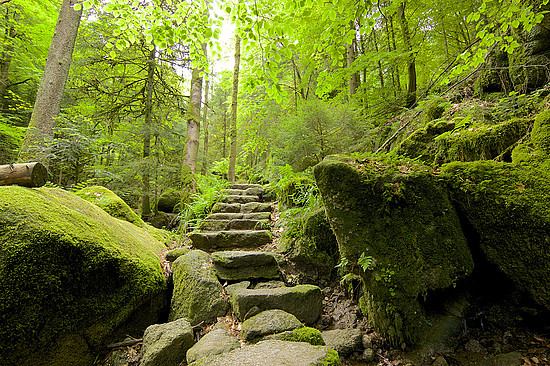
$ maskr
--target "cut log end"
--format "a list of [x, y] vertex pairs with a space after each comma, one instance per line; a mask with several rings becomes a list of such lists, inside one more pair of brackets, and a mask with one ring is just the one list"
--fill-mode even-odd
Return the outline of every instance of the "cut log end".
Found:
[[41, 187], [48, 181], [48, 172], [46, 167], [39, 162], [32, 162], [30, 163], [22, 163], [16, 164], [0, 165], [0, 185], [18, 185], [28, 187]]

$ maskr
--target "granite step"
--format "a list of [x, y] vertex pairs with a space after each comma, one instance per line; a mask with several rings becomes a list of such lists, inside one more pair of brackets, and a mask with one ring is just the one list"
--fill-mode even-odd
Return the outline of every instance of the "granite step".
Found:
[[259, 202], [260, 200], [259, 196], [255, 195], [226, 195], [221, 198], [220, 202], [227, 203], [239, 203], [244, 204], [254, 202]]
[[207, 232], [194, 232], [189, 235], [190, 238], [196, 248], [209, 252], [223, 250], [246, 249], [255, 249], [272, 242], [271, 234], [269, 230], [234, 230], [230, 231], [224, 230], [223, 231]]
[[255, 279], [278, 279], [280, 276], [279, 266], [276, 258], [276, 254], [267, 252], [251, 251], [222, 251], [220, 252], [214, 252], [211, 257], [212, 258], [213, 268], [217, 275], [222, 280], [232, 280], [241, 281]]
[[260, 230], [269, 229], [270, 225], [270, 220], [258, 220], [244, 219], [222, 220], [216, 220], [207, 218], [199, 223], [199, 229], [203, 231], [212, 231], [235, 230]]
[[262, 212], [242, 213], [214, 213], [209, 215], [206, 219], [211, 220], [234, 220], [238, 219], [255, 220], [268, 220], [271, 216], [271, 212]]
[[265, 212], [272, 212], [273, 208], [270, 203], [252, 202], [241, 204], [243, 203], [229, 203], [219, 202], [214, 205], [212, 212], [215, 213], [242, 213]]

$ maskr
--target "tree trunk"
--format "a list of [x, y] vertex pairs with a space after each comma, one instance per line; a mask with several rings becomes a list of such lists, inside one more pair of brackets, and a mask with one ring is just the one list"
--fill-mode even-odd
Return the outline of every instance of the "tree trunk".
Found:
[[72, 6], [81, 1], [73, 0], [63, 0], [59, 16], [49, 51], [42, 79], [38, 91], [30, 122], [17, 160], [22, 161], [35, 160], [46, 161], [40, 150], [44, 147], [45, 138], [53, 137], [53, 130], [56, 125], [65, 86], [67, 80], [81, 17], [82, 11], [75, 11]]
[[[382, 65], [380, 60], [378, 60], [377, 65], [378, 71], [381, 87], [383, 89], [385, 85], [384, 81], [384, 77], [383, 72]], [[377, 42], [376, 32], [374, 28], [372, 31], [372, 32], [374, 48], [377, 53], [379, 52], [378, 41]]]
[[[9, 85], [9, 71], [11, 64], [13, 54], [14, 50], [14, 39], [16, 35], [16, 30], [14, 24], [20, 20], [20, 14], [15, 11], [13, 13], [13, 21], [9, 27], [6, 25], [6, 35], [4, 43], [6, 45], [2, 54], [2, 58], [0, 61], [0, 104], [4, 110], [4, 100], [7, 89]], [[6, 9], [6, 24], [10, 24], [9, 19], [9, 6]]]
[[153, 101], [154, 79], [156, 52], [156, 48], [153, 48], [148, 59], [148, 73], [146, 89], [146, 96], [145, 115], [143, 133], [143, 147], [142, 188], [141, 211], [142, 217], [151, 216], [150, 195], [150, 164], [149, 160], [151, 140], [151, 129], [153, 114]]
[[[350, 45], [346, 45], [347, 53], [347, 69], [351, 69], [356, 58], [356, 37], [355, 36]], [[349, 94], [350, 99], [354, 94], [355, 96], [359, 83], [358, 72], [354, 72], [350, 74], [348, 82]], [[356, 36], [355, 22], [350, 20], [350, 27]]]
[[0, 165], [0, 186], [5, 185], [11, 185], [13, 184], [28, 187], [39, 187], [44, 185], [48, 179], [48, 173], [46, 167], [42, 164], [38, 162], [34, 162], [30, 163], [14, 164], [4, 165]]
[[235, 38], [235, 53], [234, 58], [235, 62], [234, 66], [233, 83], [231, 117], [230, 142], [231, 143], [230, 150], [230, 155], [229, 168], [228, 175], [231, 183], [235, 183], [236, 149], [237, 151], [237, 128], [236, 124], [237, 120], [238, 84], [239, 80], [240, 58], [240, 46], [241, 40], [238, 34]]
[[190, 101], [188, 106], [186, 118], [187, 118], [187, 133], [186, 152], [184, 160], [184, 163], [192, 174], [196, 174], [197, 159], [199, 146], [200, 130], [200, 110], [202, 95], [202, 78], [200, 75], [201, 70], [194, 68], [192, 71], [191, 86]]
[[416, 93], [417, 89], [416, 82], [416, 76], [415, 57], [412, 49], [410, 32], [405, 14], [405, 3], [402, 3], [398, 9], [398, 16], [400, 20], [401, 25], [405, 51], [408, 53], [407, 59], [408, 69], [408, 87], [406, 99], [405, 106], [409, 108], [415, 105], [416, 101]]
[[204, 153], [202, 171], [202, 175], [207, 175], [208, 158], [209, 138], [209, 133], [207, 117], [207, 111], [208, 111], [207, 107], [209, 95], [209, 79], [205, 76], [205, 91], [203, 107], [203, 115], [204, 137]]

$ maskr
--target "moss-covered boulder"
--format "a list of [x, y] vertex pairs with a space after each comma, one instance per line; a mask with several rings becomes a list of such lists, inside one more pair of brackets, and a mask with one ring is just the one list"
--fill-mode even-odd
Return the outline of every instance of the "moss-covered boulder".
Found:
[[137, 226], [142, 227], [145, 225], [143, 221], [123, 200], [110, 190], [101, 186], [91, 186], [82, 189], [75, 192], [76, 195], [94, 204], [102, 209], [112, 216], [119, 219], [127, 221]]
[[67, 191], [48, 188], [32, 189], [14, 186], [0, 187], [0, 365], [90, 365], [104, 346], [127, 334], [139, 337], [145, 328], [152, 323], [157, 322], [166, 303], [164, 295], [166, 284], [158, 256], [165, 246], [145, 231], [125, 221], [115, 219], [98, 207]]
[[481, 125], [471, 126], [463, 120], [443, 121], [432, 122], [414, 132], [397, 147], [398, 154], [412, 158], [417, 158], [429, 164], [434, 163], [442, 164], [454, 161], [464, 161], [491, 160], [498, 157], [502, 160], [508, 159], [515, 144], [525, 136], [533, 122], [529, 119], [514, 119], [495, 125]]
[[512, 279], [518, 287], [527, 291], [540, 304], [550, 310], [550, 253], [548, 249], [550, 240], [550, 174], [547, 165], [534, 166], [489, 162], [474, 162], [470, 163], [451, 163], [442, 167], [442, 175], [449, 184], [453, 199], [467, 218], [479, 238], [479, 244], [486, 257]]
[[176, 209], [182, 198], [182, 192], [174, 189], [169, 189], [161, 194], [159, 198], [157, 203], [157, 207], [158, 211], [169, 213], [173, 213]]
[[217, 318], [225, 315], [228, 306], [223, 297], [223, 289], [212, 267], [210, 255], [200, 250], [193, 250], [178, 258], [173, 264], [173, 275], [174, 287], [169, 318], [171, 321], [183, 317], [188, 319], [192, 325], [196, 325], [202, 322], [209, 323], [214, 322]]
[[340, 254], [363, 279], [365, 292], [360, 302], [362, 311], [379, 331], [393, 344], [414, 343], [419, 340], [426, 326], [426, 320], [419, 300], [431, 290], [445, 288], [472, 272], [473, 260], [460, 226], [460, 222], [447, 194], [427, 168], [406, 162], [371, 158], [360, 161], [344, 157], [332, 156], [316, 166], [314, 171], [331, 226], [337, 238]]
[[321, 332], [317, 329], [309, 327], [302, 327], [293, 330], [275, 334], [269, 337], [265, 337], [268, 339], [285, 341], [300, 342], [304, 342], [308, 343], [312, 345], [317, 345], [324, 346], [325, 344]]
[[246, 320], [242, 323], [241, 338], [247, 342], [253, 342], [258, 340], [262, 337], [269, 334], [279, 333], [296, 329], [304, 326], [295, 316], [282, 310], [276, 309], [264, 311]]

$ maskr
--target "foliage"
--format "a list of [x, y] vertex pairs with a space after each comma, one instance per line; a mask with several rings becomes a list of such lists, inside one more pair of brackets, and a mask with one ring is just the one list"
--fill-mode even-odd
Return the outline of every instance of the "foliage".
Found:
[[195, 175], [195, 181], [197, 189], [197, 193], [189, 194], [187, 202], [182, 201], [179, 215], [180, 217], [180, 230], [184, 234], [198, 226], [199, 222], [207, 216], [214, 205], [222, 197], [224, 189], [230, 184], [226, 181], [214, 176]]

